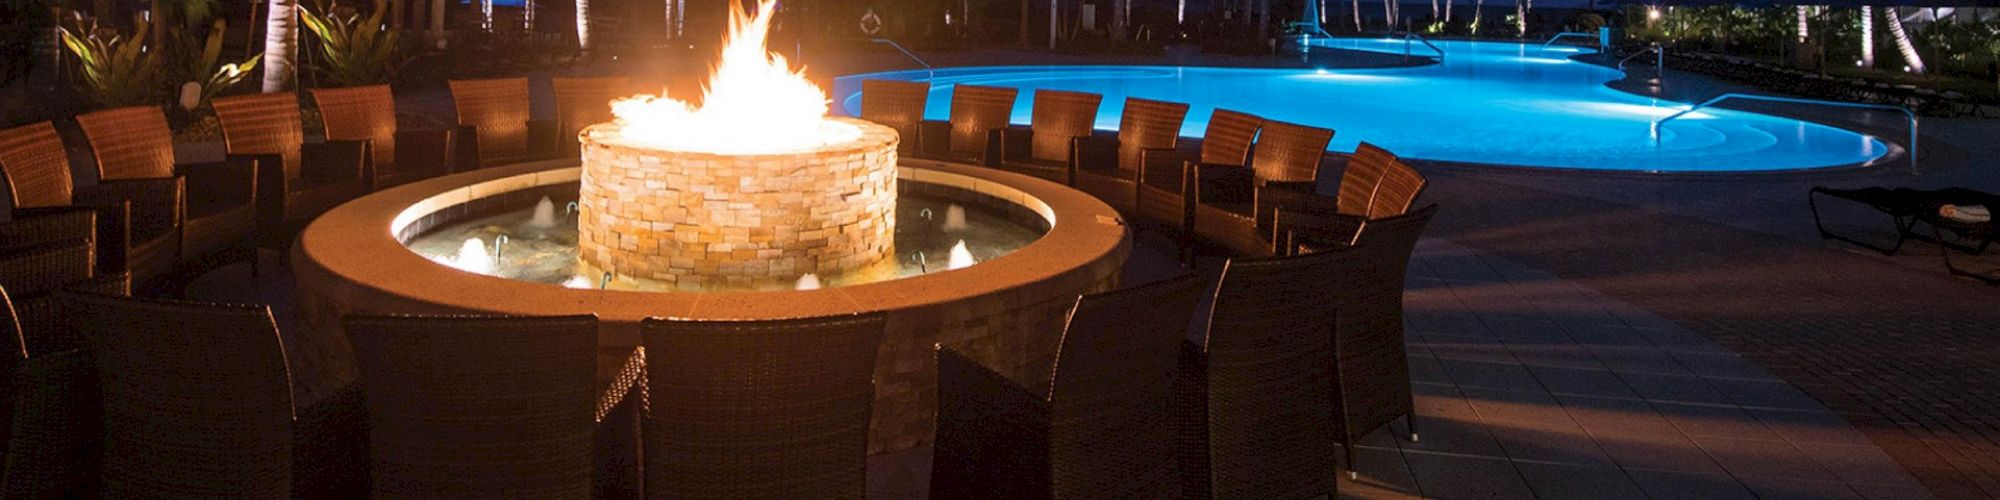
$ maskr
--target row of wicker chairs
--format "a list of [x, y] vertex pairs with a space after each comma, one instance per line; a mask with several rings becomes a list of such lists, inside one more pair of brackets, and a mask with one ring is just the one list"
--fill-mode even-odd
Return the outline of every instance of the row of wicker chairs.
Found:
[[931, 86], [924, 82], [864, 80], [861, 116], [897, 129], [904, 138], [902, 153], [914, 157], [981, 164], [1062, 183], [1095, 195], [1139, 224], [1168, 232], [1192, 256], [1197, 243], [1209, 243], [1241, 256], [1287, 255], [1297, 243], [1316, 241], [1349, 245], [1369, 221], [1407, 213], [1427, 183], [1422, 175], [1385, 150], [1363, 141], [1348, 161], [1335, 197], [1316, 194], [1318, 175], [1334, 130], [1273, 120], [1225, 109], [1213, 110], [1198, 148], [1186, 146], [1178, 134], [1190, 108], [1188, 104], [1128, 97], [1116, 132], [1094, 130], [1102, 95], [1058, 90], [1035, 90], [1030, 125], [1009, 125], [1018, 89], [961, 84], [953, 86], [949, 121], [923, 120]]
[[[176, 162], [173, 134], [161, 109], [153, 106], [117, 108], [80, 115], [74, 119], [97, 175], [95, 184], [74, 180], [63, 133], [53, 121], [0, 130], [0, 163], [13, 203], [0, 232], [10, 236], [0, 249], [0, 273], [56, 275], [17, 267], [20, 252], [73, 244], [74, 235], [66, 230], [79, 211], [95, 211], [94, 266], [104, 275], [129, 272], [145, 293], [172, 293], [187, 280], [222, 264], [254, 260], [256, 247], [284, 249], [298, 229], [325, 210], [365, 193], [452, 172], [574, 153], [557, 146], [559, 136], [609, 117], [608, 101], [629, 90], [626, 78], [555, 78], [558, 118], [552, 122], [529, 120], [529, 86], [526, 78], [450, 81], [458, 122], [452, 131], [400, 128], [394, 100], [388, 85], [311, 90], [326, 140], [307, 142], [300, 101], [294, 93], [276, 93], [218, 98], [214, 104], [227, 160], [200, 164]], [[9, 279], [0, 282], [20, 294], [31, 288]]]
[[[861, 116], [899, 129], [907, 156], [984, 165], [1070, 185], [1098, 197], [1140, 225], [1168, 232], [1187, 250], [1202, 242], [1222, 247], [1239, 258], [1226, 263], [1198, 345], [1182, 346], [1181, 362], [1166, 369], [1158, 360], [1173, 348], [1188, 317], [1161, 311], [1192, 311], [1193, 293], [1183, 278], [1082, 300], [1074, 313], [1051, 384], [1021, 387], [946, 349], [939, 353], [940, 401], [931, 493], [942, 498], [1092, 497], [1291, 498], [1333, 494], [1334, 444], [1343, 445], [1351, 475], [1356, 439], [1414, 411], [1401, 323], [1403, 279], [1414, 245], [1438, 207], [1411, 210], [1427, 181], [1390, 152], [1364, 142], [1347, 160], [1335, 196], [1317, 195], [1318, 173], [1334, 131], [1217, 108], [1198, 147], [1188, 147], [1178, 136], [1190, 105], [1129, 97], [1116, 132], [1093, 131], [1101, 95], [1037, 89], [1029, 126], [1009, 126], [1017, 89], [954, 85], [948, 122], [922, 119], [931, 86], [925, 82], [863, 81]], [[1083, 340], [1105, 351], [1073, 350], [1070, 340], [1094, 327], [1112, 327], [1118, 336]], [[1173, 415], [1161, 415], [1161, 394], [1173, 394]], [[1162, 442], [1167, 427], [1179, 429], [1177, 443]], [[1086, 315], [1101, 310], [1115, 321]]]

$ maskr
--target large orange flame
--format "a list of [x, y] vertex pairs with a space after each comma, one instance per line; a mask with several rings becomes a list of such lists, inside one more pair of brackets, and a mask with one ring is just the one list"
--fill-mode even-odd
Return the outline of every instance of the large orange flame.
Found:
[[826, 93], [803, 76], [803, 72], [792, 70], [784, 57], [769, 52], [765, 46], [777, 0], [760, 0], [754, 17], [731, 0], [730, 29], [718, 63], [704, 89], [701, 107], [668, 97], [664, 90], [657, 96], [642, 95], [615, 101], [611, 105], [626, 141], [663, 149], [736, 154], [785, 152], [803, 150], [856, 138], [860, 131], [853, 126], [825, 120], [829, 103]]

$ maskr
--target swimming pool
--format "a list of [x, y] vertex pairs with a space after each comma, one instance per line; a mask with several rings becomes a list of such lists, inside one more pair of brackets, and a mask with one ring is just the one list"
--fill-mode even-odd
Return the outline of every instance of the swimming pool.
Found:
[[[1360, 140], [1376, 144], [1407, 158], [1503, 165], [1627, 171], [1725, 172], [1791, 170], [1854, 165], [1876, 160], [1890, 150], [1881, 140], [1842, 129], [1788, 118], [1710, 108], [1665, 123], [1656, 146], [1650, 123], [1687, 107], [1688, 103], [1643, 97], [1605, 87], [1603, 83], [1622, 77], [1618, 70], [1568, 59], [1584, 49], [1497, 42], [1437, 41], [1446, 54], [1439, 64], [1399, 68], [1361, 69], [1265, 69], [1152, 66], [1029, 66], [938, 68], [926, 117], [948, 119], [951, 84], [1010, 86], [1023, 89], [1011, 121], [1024, 124], [1029, 121], [1033, 88], [1092, 92], [1106, 96], [1096, 126], [1115, 130], [1126, 96], [1192, 103], [1182, 135], [1199, 138], [1213, 109], [1218, 107], [1337, 130], [1331, 150], [1351, 151]], [[877, 78], [923, 81], [931, 75], [923, 70], [851, 75], [835, 79], [835, 111], [858, 116], [860, 79]], [[1403, 53], [1402, 40], [1350, 39], [1315, 40], [1314, 46]], [[1419, 44], [1413, 53], [1429, 53]]]

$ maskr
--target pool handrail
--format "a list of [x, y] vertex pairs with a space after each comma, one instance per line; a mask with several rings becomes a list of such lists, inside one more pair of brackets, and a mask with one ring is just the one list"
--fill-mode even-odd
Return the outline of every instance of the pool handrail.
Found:
[[1437, 53], [1437, 58], [1440, 62], [1445, 58], [1446, 52], [1424, 37], [1414, 32], [1405, 30], [1402, 37], [1405, 45], [1405, 56], [1408, 57], [1412, 55], [1410, 42], [1413, 40], [1421, 43]]
[[1663, 76], [1664, 45], [1656, 43], [1625, 57], [1617, 63], [1616, 68], [1621, 71], [1626, 70], [1626, 64], [1633, 59], [1650, 52], [1655, 55], [1655, 72], [1656, 76]]
[[909, 58], [921, 65], [927, 70], [929, 77], [927, 81], [931, 80], [935, 80], [935, 68], [930, 64], [914, 53], [892, 39], [884, 38], [870, 38], [871, 42], [889, 45], [901, 52]]
[[1596, 38], [1600, 35], [1596, 33], [1574, 32], [1561, 32], [1553, 36], [1540, 46], [1543, 50], [1547, 48], [1557, 41], [1566, 38], [1579, 37]]
[[1919, 173], [1917, 166], [1918, 155], [1919, 119], [1915, 113], [1905, 106], [1837, 101], [1739, 93], [1725, 93], [1653, 122], [1651, 126], [1651, 134], [1657, 148], [1662, 139], [1660, 132], [1662, 125], [1667, 122], [1726, 100], [1735, 99], [1756, 100], [1785, 103], [1804, 104], [1813, 104], [1840, 107], [1898, 111], [1905, 115], [1908, 122], [1909, 135], [1908, 148], [1909, 166], [1912, 174]]

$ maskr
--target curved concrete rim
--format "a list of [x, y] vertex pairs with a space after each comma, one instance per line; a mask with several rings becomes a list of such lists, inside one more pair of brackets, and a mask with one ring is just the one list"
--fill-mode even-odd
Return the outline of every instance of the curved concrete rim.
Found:
[[803, 291], [693, 293], [577, 289], [468, 273], [432, 262], [405, 247], [390, 230], [408, 222], [397, 219], [417, 204], [442, 197], [465, 196], [460, 202], [518, 189], [490, 182], [533, 175], [575, 177], [576, 158], [489, 168], [425, 180], [370, 194], [336, 207], [312, 222], [300, 235], [292, 251], [293, 268], [303, 282], [348, 284], [344, 289], [324, 290], [356, 305], [420, 303], [469, 313], [523, 315], [595, 314], [608, 323], [635, 322], [650, 317], [721, 320], [800, 317], [915, 308], [1001, 292], [1031, 289], [1104, 258], [1129, 254], [1131, 239], [1116, 211], [1084, 192], [1034, 177], [986, 168], [920, 159], [901, 159], [898, 175], [920, 182], [937, 182], [945, 178], [970, 179], [971, 189], [1019, 203], [1051, 220], [1051, 230], [1040, 239], [1009, 254], [966, 268], [882, 282]]

